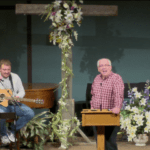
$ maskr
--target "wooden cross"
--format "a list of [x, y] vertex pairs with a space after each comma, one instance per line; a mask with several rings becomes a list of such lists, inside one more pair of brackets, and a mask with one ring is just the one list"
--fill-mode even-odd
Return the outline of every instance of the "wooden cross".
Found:
[[[83, 16], [117, 16], [118, 14], [118, 6], [114, 5], [81, 5], [83, 14]], [[18, 14], [22, 14], [27, 15], [27, 19], [28, 17], [30, 18], [26, 20], [30, 22], [27, 24], [29, 30], [28, 35], [31, 34], [31, 19], [31, 15], [40, 15], [44, 13], [46, 8], [48, 4], [16, 4], [16, 8], [15, 13]], [[68, 79], [67, 84], [68, 95], [68, 104], [70, 104], [69, 106], [72, 104], [74, 105], [74, 103], [72, 100], [72, 79], [71, 75]], [[31, 57], [29, 57], [28, 64], [30, 67], [28, 71], [28, 82], [32, 83], [32, 68]], [[29, 37], [28, 45], [27, 45], [30, 56], [32, 56], [31, 49], [32, 49], [31, 42], [31, 35]], [[71, 70], [72, 70], [72, 55], [73, 54], [69, 55], [69, 58], [67, 63]], [[90, 141], [80, 129], [78, 131], [83, 137], [87, 142], [91, 142]], [[72, 111], [74, 111], [73, 106], [68, 108], [69, 112], [72, 113]], [[62, 118], [66, 118], [69, 119], [70, 117], [66, 115], [69, 114], [64, 112], [64, 117]], [[62, 70], [62, 78], [64, 78], [64, 73]]]
[[[83, 14], [83, 16], [117, 16], [118, 14], [118, 6], [114, 5], [81, 5]], [[44, 13], [46, 8], [48, 4], [16, 4], [15, 14], [22, 14], [30, 16], [31, 15], [39, 15]], [[68, 79], [68, 86], [69, 94], [68, 98], [71, 99], [72, 99], [72, 80], [71, 77], [69, 81]], [[28, 71], [29, 73], [30, 71], [30, 75], [28, 75], [28, 82], [32, 82], [32, 65], [31, 60], [27, 60], [29, 61], [28, 66], [30, 66], [30, 67]], [[29, 33], [27, 34], [31, 34], [31, 27], [29, 27], [31, 23], [31, 18], [29, 18], [27, 22], [29, 21], [29, 23], [27, 23], [28, 27], [27, 26]], [[28, 38], [30, 40], [28, 46], [28, 51], [29, 51], [30, 48], [30, 52], [32, 47], [31, 44], [31, 38]], [[71, 62], [68, 62], [71, 69], [72, 69], [72, 56], [69, 57], [70, 61]], [[64, 73], [62, 71], [62, 78]], [[28, 52], [29, 53], [32, 57], [32, 54]], [[30, 57], [29, 57], [27, 58], [32, 58]], [[31, 35], [29, 36], [31, 37]]]

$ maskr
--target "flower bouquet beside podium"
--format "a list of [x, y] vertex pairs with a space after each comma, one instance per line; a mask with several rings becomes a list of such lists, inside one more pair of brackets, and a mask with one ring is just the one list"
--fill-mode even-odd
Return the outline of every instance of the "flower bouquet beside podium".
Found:
[[[132, 141], [133, 140], [136, 144], [134, 145], [139, 146], [145, 146], [147, 141], [148, 141], [148, 137], [147, 135], [150, 131], [150, 106], [148, 102], [149, 98], [149, 91], [150, 87], [149, 85], [149, 81], [147, 81], [145, 85], [145, 87], [144, 91], [138, 92], [137, 87], [135, 87], [131, 89], [130, 84], [128, 84], [129, 88], [128, 95], [129, 98], [130, 96], [130, 101], [128, 105], [127, 102], [123, 102], [123, 106], [121, 110], [120, 117], [120, 125], [121, 123], [120, 129], [122, 129], [126, 132], [128, 139], [128, 141]], [[123, 133], [124, 132], [120, 132], [119, 134]]]

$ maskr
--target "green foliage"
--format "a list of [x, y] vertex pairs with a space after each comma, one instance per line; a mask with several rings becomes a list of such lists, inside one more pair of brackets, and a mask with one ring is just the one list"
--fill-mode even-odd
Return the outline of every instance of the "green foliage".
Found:
[[[53, 116], [53, 114], [52, 113], [48, 111], [45, 111], [35, 116], [32, 120], [27, 123], [25, 127], [23, 127], [20, 131], [21, 140], [22, 144], [30, 148], [33, 147], [34, 147], [35, 150], [43, 150], [43, 145], [49, 137], [50, 131], [51, 133], [51, 128], [50, 123], [47, 125], [44, 123], [48, 120], [46, 119], [50, 120]], [[34, 142], [36, 135], [39, 138], [40, 142], [38, 143], [34, 143]], [[40, 117], [44, 115], [45, 115], [45, 117]]]

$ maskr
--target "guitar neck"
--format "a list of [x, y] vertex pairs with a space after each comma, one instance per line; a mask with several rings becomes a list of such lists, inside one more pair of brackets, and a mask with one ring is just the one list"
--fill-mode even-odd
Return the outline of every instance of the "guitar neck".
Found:
[[33, 99], [29, 99], [23, 98], [11, 97], [5, 97], [6, 99], [13, 100], [23, 101], [30, 102], [35, 102], [37, 100]]

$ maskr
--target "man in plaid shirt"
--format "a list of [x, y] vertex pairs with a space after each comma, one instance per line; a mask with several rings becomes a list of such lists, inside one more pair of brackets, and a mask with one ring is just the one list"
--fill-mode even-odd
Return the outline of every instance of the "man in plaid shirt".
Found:
[[[91, 105], [91, 109], [100, 109], [100, 104], [102, 107], [102, 109], [111, 109], [109, 110], [116, 114], [119, 114], [121, 107], [122, 109], [122, 105], [124, 98], [124, 83], [120, 75], [112, 72], [111, 69], [112, 71], [111, 61], [108, 59], [103, 58], [103, 59], [98, 60], [97, 64], [98, 70], [101, 74], [97, 75], [93, 82], [91, 91], [92, 97], [92, 99], [90, 103]], [[117, 146], [116, 141], [117, 133], [120, 129], [120, 127], [118, 126], [106, 126], [105, 129], [105, 150], [117, 150]], [[96, 129], [94, 126], [94, 133], [96, 138], [97, 138], [96, 133]]]

